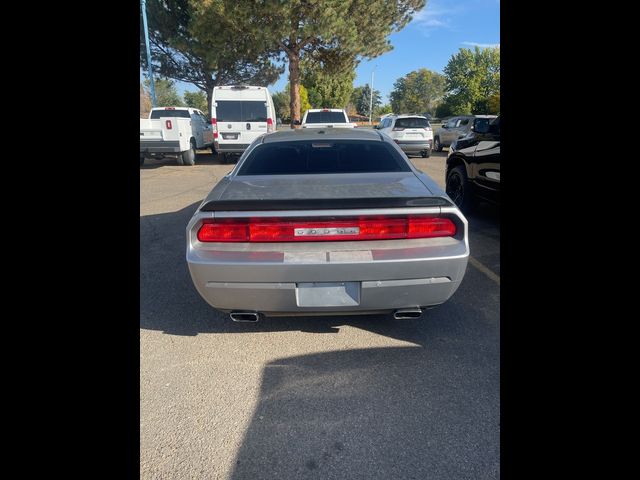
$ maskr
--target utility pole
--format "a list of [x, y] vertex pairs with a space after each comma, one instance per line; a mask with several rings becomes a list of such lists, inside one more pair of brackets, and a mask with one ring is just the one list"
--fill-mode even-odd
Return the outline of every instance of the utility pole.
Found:
[[372, 113], [373, 93], [373, 85], [375, 66], [371, 74], [370, 94], [370, 106], [369, 125], [373, 124], [372, 123]]
[[150, 49], [149, 42], [148, 29], [146, 11], [146, 0], [141, 0], [143, 19], [144, 32], [145, 36], [146, 52], [148, 68], [148, 72], [150, 83], [150, 90], [152, 102], [152, 107], [156, 108], [157, 104], [152, 70]]

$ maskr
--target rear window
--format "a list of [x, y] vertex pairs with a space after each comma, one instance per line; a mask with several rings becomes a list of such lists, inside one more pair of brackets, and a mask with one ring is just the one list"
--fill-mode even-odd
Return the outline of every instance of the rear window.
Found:
[[343, 112], [333, 112], [329, 111], [327, 112], [308, 112], [307, 117], [305, 123], [348, 123]]
[[237, 175], [278, 175], [311, 174], [362, 173], [387, 172], [406, 172], [411, 170], [402, 156], [395, 151], [391, 145], [382, 142], [366, 141], [330, 140], [298, 141], [258, 145], [244, 161]]
[[216, 117], [217, 121], [236, 122], [267, 122], [267, 108], [264, 101], [247, 101], [221, 100], [216, 102]]
[[171, 117], [186, 118], [190, 118], [190, 113], [186, 110], [153, 110], [151, 113], [150, 119], [158, 119], [162, 117]]
[[430, 127], [428, 120], [424, 118], [398, 118], [395, 124], [395, 128], [423, 128]]

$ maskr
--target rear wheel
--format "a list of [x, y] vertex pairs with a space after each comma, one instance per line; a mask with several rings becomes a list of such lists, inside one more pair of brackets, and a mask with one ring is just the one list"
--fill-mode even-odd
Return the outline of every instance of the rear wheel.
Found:
[[190, 149], [182, 153], [181, 157], [178, 157], [178, 165], [187, 165], [192, 166], [195, 164], [196, 148], [195, 142], [191, 139], [190, 145]]
[[449, 173], [446, 180], [446, 193], [461, 210], [469, 212], [473, 207], [474, 203], [472, 188], [467, 176], [464, 166], [455, 166]]
[[440, 142], [439, 137], [435, 137], [434, 139], [433, 150], [436, 152], [441, 152], [442, 150], [442, 146]]
[[430, 156], [430, 150], [425, 150], [421, 152], [421, 157], [424, 158], [429, 158]]

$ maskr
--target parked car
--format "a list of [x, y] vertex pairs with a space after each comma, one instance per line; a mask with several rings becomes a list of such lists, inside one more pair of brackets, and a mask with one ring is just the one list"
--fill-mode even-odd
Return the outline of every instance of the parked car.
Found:
[[488, 124], [489, 121], [497, 117], [494, 115], [478, 115], [474, 116], [460, 116], [452, 117], [434, 132], [434, 151], [441, 152], [443, 147], [450, 147], [452, 143], [460, 138], [472, 138], [476, 127], [481, 124]]
[[392, 115], [385, 118], [375, 127], [376, 129], [392, 138], [406, 154], [420, 154], [424, 159], [430, 156], [433, 144], [433, 132], [430, 124], [427, 118], [421, 115], [408, 115]]
[[354, 128], [356, 125], [350, 121], [346, 111], [342, 109], [334, 109], [324, 108], [322, 109], [308, 109], [304, 114], [301, 124], [301, 128]]
[[213, 88], [212, 107], [212, 123], [214, 128], [215, 148], [217, 152], [223, 154], [224, 161], [228, 162], [235, 159], [258, 137], [265, 133], [275, 131], [276, 112], [271, 95], [266, 87], [239, 85], [232, 86], [218, 86]]
[[200, 110], [194, 108], [180, 107], [160, 107], [151, 109], [148, 119], [140, 119], [140, 166], [144, 164], [145, 158], [151, 157], [160, 158], [175, 156], [179, 165], [194, 165], [196, 156], [196, 149], [213, 148], [214, 140], [211, 122]]
[[469, 143], [465, 140], [464, 146], [451, 151], [447, 159], [446, 176], [446, 191], [450, 198], [464, 211], [468, 211], [473, 208], [479, 199], [500, 204], [500, 118], [498, 117], [489, 122], [479, 122], [476, 128], [473, 141]]
[[234, 321], [257, 321], [262, 315], [332, 315], [394, 312], [395, 318], [417, 318], [425, 308], [441, 304], [453, 295], [464, 276], [469, 254], [467, 219], [431, 178], [415, 168], [390, 137], [369, 129], [300, 129], [280, 131], [260, 137], [246, 150], [233, 170], [217, 184], [199, 206], [186, 228], [186, 259], [195, 288], [211, 306], [229, 314]]

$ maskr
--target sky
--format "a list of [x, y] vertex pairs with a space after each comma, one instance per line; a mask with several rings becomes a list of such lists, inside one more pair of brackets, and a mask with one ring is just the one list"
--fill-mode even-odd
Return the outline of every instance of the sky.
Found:
[[[392, 34], [389, 38], [394, 49], [372, 60], [362, 60], [356, 70], [355, 87], [370, 83], [372, 70], [374, 74], [373, 87], [381, 91], [384, 103], [388, 103], [388, 97], [396, 80], [410, 72], [423, 67], [441, 74], [449, 59], [461, 48], [487, 47], [498, 46], [500, 42], [500, 0], [460, 0], [456, 1], [436, 0], [427, 0], [427, 5], [415, 15], [412, 21], [402, 31]], [[269, 90], [273, 93], [283, 90], [288, 80], [287, 69], [276, 83], [269, 86]], [[178, 92], [195, 91], [197, 87], [177, 81]]]

